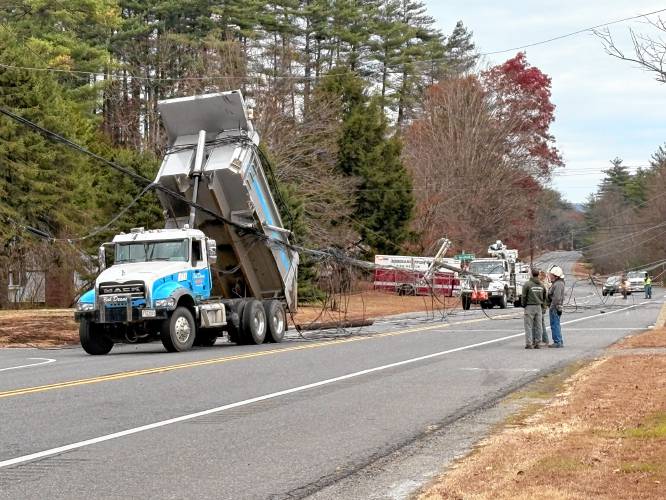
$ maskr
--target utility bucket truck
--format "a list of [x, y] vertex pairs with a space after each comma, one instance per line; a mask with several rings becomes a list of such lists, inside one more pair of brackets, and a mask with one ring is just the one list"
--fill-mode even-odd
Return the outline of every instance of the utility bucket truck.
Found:
[[480, 304], [482, 308], [491, 308], [495, 306], [505, 309], [510, 302], [519, 307], [522, 290], [522, 286], [529, 278], [529, 270], [527, 265], [518, 261], [518, 251], [514, 249], [508, 249], [500, 240], [488, 247], [488, 253], [490, 257], [471, 260], [467, 269], [468, 273], [465, 279], [461, 283], [461, 298], [463, 310], [470, 309], [471, 304]]
[[[160, 339], [167, 351], [184, 351], [195, 345], [211, 345], [226, 331], [231, 341], [244, 344], [259, 344], [265, 341], [281, 342], [287, 326], [286, 310], [295, 311], [297, 304], [297, 280], [298, 254], [289, 245], [290, 232], [284, 228], [265, 175], [258, 149], [259, 137], [251, 123], [243, 97], [238, 91], [166, 100], [159, 103], [159, 110], [170, 142], [155, 181], [162, 189], [157, 193], [166, 215], [165, 229], [145, 230], [139, 227], [118, 235], [100, 248], [100, 263], [113, 256], [114, 262], [97, 277], [94, 288], [80, 297], [75, 315], [80, 324], [80, 341], [88, 354], [107, 354], [116, 342], [135, 343]], [[198, 209], [169, 193], [174, 192], [205, 209]]]

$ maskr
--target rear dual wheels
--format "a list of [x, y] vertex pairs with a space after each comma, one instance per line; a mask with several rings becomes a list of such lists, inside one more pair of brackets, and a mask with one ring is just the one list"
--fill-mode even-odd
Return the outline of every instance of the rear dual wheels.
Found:
[[266, 342], [273, 342], [278, 343], [283, 340], [287, 324], [285, 309], [279, 301], [261, 301], [254, 299], [238, 302], [235, 312], [238, 316], [237, 328], [232, 321], [228, 328], [230, 340], [238, 344], [252, 344], [256, 345]]

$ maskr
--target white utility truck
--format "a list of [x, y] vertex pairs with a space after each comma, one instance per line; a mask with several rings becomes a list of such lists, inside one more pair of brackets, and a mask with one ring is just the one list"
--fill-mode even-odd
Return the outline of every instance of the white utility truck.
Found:
[[514, 249], [509, 249], [499, 240], [488, 248], [489, 258], [480, 258], [470, 261], [466, 276], [461, 281], [461, 299], [463, 309], [468, 310], [472, 304], [480, 304], [482, 308], [490, 308], [497, 306], [504, 309], [510, 302], [519, 307], [522, 290], [522, 286], [529, 278], [529, 269], [527, 265], [518, 261], [518, 251]]

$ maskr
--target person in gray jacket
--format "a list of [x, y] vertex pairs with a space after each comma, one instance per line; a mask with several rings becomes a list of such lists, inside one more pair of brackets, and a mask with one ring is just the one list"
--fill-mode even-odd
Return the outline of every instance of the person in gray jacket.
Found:
[[564, 274], [562, 270], [559, 266], [555, 266], [549, 270], [551, 285], [548, 294], [548, 299], [550, 303], [549, 315], [551, 330], [551, 335], [554, 342], [547, 347], [555, 348], [559, 348], [563, 347], [563, 340], [561, 332], [560, 319], [562, 313], [565, 290]]
[[529, 281], [524, 284], [522, 289], [521, 302], [525, 310], [524, 316], [525, 336], [525, 349], [538, 349], [542, 334], [542, 309], [546, 303], [546, 291], [543, 285], [538, 278], [540, 272], [536, 269], [532, 269], [532, 276]]

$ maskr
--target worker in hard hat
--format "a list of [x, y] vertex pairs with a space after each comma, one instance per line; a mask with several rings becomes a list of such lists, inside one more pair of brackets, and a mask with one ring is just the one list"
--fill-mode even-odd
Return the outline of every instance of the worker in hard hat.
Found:
[[646, 299], [651, 299], [652, 297], [652, 280], [650, 275], [648, 274], [647, 273], [644, 282], [644, 295]]
[[624, 272], [621, 277], [621, 280], [620, 289], [623, 299], [626, 300], [630, 292], [630, 283], [626, 274]]
[[563, 340], [561, 332], [560, 320], [563, 309], [563, 305], [565, 290], [564, 274], [562, 270], [559, 266], [553, 266], [549, 272], [549, 277], [551, 284], [548, 294], [548, 299], [550, 304], [549, 309], [549, 315], [551, 330], [551, 335], [554, 342], [547, 347], [555, 348], [559, 348], [563, 347]]

